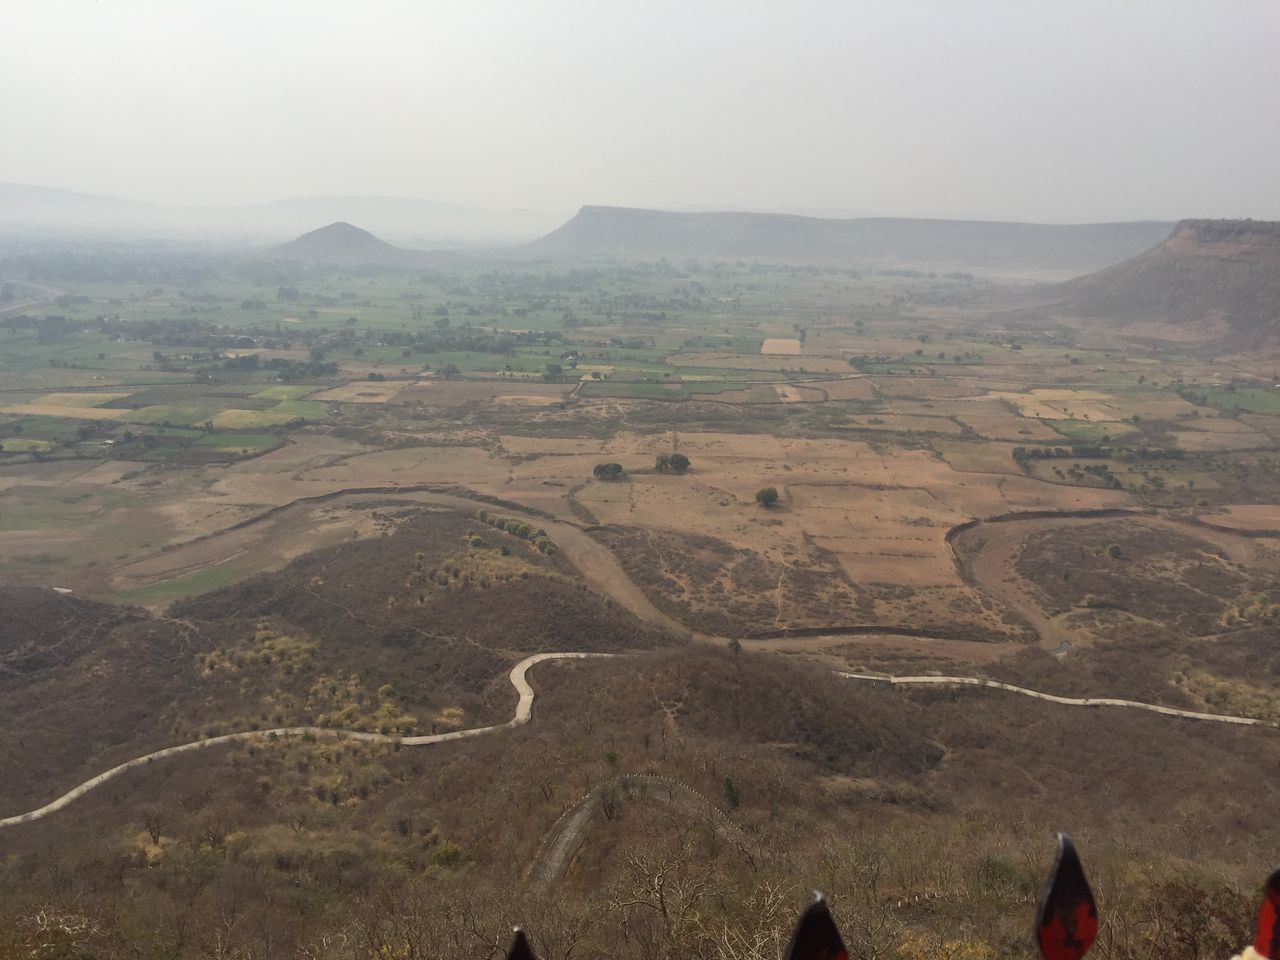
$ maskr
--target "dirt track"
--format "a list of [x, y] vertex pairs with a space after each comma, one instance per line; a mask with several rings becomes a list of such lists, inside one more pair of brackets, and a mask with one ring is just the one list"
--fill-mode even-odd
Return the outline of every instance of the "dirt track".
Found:
[[[516, 514], [545, 529], [590, 586], [646, 622], [685, 637], [690, 630], [658, 609], [628, 576], [610, 550], [574, 524], [531, 514], [512, 505], [495, 506], [492, 502], [457, 494], [389, 486], [340, 490], [318, 497], [303, 498], [280, 506], [225, 531], [158, 552], [117, 569], [110, 579], [114, 588], [134, 588], [162, 582], [202, 568], [261, 551], [267, 562], [254, 569], [254, 573], [281, 567], [299, 553], [346, 538], [351, 534], [338, 528], [327, 542], [313, 537], [303, 549], [283, 548], [281, 532], [300, 527], [319, 506], [335, 512], [350, 504], [377, 498], [380, 506], [409, 505], [434, 505], [470, 514], [481, 508]], [[360, 529], [354, 520], [346, 525], [352, 531]]]
[[[516, 727], [530, 721], [534, 693], [525, 676], [530, 667], [545, 660], [572, 659], [615, 655], [567, 652], [536, 654], [515, 664], [509, 676], [520, 697], [511, 722], [442, 734], [403, 738], [373, 733], [312, 727], [296, 727], [265, 731], [247, 731], [169, 747], [120, 764], [84, 782], [43, 807], [0, 820], [0, 828], [33, 821], [57, 812], [98, 786], [126, 772], [167, 757], [232, 742], [274, 736], [316, 735], [413, 746], [457, 740]], [[977, 586], [1006, 603], [1040, 631], [1042, 642], [1055, 643], [1067, 638], [1019, 586], [1012, 564], [1028, 523], [1088, 523], [1102, 518], [1076, 517], [1011, 517], [995, 522], [977, 522], [959, 536], [982, 536], [975, 555], [967, 558], [968, 573]], [[533, 517], [554, 539], [592, 587], [647, 622], [687, 636], [688, 629], [656, 608], [626, 573], [611, 552], [581, 528], [562, 521]], [[1068, 698], [983, 678], [960, 676], [895, 676], [835, 671], [845, 678], [890, 685], [978, 686], [1012, 692], [1051, 703], [1079, 707], [1111, 706], [1138, 709], [1178, 718], [1272, 728], [1278, 725], [1254, 718], [1196, 712], [1135, 701], [1107, 698]], [[493, 504], [456, 494], [390, 489], [383, 491], [339, 491], [322, 498], [329, 501], [384, 492], [397, 502], [433, 504], [465, 512]], [[269, 536], [276, 518], [287, 518], [291, 510], [312, 508], [316, 497], [272, 509], [262, 516], [237, 525], [233, 533], [261, 526], [262, 536]], [[1225, 550], [1229, 547], [1242, 559], [1259, 559], [1249, 537], [1214, 530], [1209, 538]], [[763, 641], [779, 651], [790, 645], [814, 647], [832, 643], [832, 636]], [[181, 567], [183, 549], [199, 547], [202, 552], [219, 534], [174, 549], [167, 555]], [[558, 854], [541, 874], [550, 883], [567, 862]], [[585, 828], [595, 807], [589, 806], [575, 821], [577, 834]], [[560, 844], [566, 857], [574, 834], [570, 831], [570, 839]], [[522, 512], [505, 504], [498, 509], [513, 513]], [[1150, 518], [1159, 523], [1176, 524], [1169, 518]], [[245, 545], [237, 539], [232, 548], [243, 551]]]
[[686, 815], [707, 814], [718, 832], [725, 830], [736, 836], [738, 829], [728, 821], [725, 814], [701, 793], [681, 781], [657, 775], [631, 774], [614, 778], [596, 787], [567, 810], [547, 834], [526, 871], [526, 881], [531, 892], [544, 894], [562, 878], [568, 869], [586, 831], [600, 811], [606, 789], [616, 787], [630, 798], [647, 797], [651, 788], [672, 807], [680, 807]]
[[1064, 643], [1074, 645], [1086, 639], [1063, 624], [1066, 616], [1048, 616], [1034, 598], [1034, 587], [1018, 574], [1015, 565], [1022, 545], [1032, 530], [1102, 523], [1123, 516], [1191, 536], [1213, 545], [1232, 560], [1245, 566], [1277, 570], [1277, 553], [1266, 549], [1250, 536], [1196, 521], [1135, 511], [1099, 511], [1095, 517], [1066, 512], [1059, 516], [1036, 514], [1021, 517], [1016, 514], [966, 525], [951, 539], [954, 557], [963, 577], [980, 591], [1004, 605], [1034, 630], [1045, 648], [1057, 648]]
[[1075, 633], [1064, 628], [1056, 618], [1048, 616], [1028, 594], [1029, 585], [1016, 572], [1015, 563], [1030, 524], [1036, 524], [1037, 530], [1054, 521], [1038, 519], [1032, 520], [982, 524], [966, 531], [956, 538], [954, 546], [957, 550], [969, 548], [965, 566], [966, 578], [978, 589], [1007, 608], [1034, 631], [1043, 647], [1056, 648], [1064, 642], [1074, 643], [1080, 640]]
[[[370, 498], [377, 498], [378, 506], [415, 505], [437, 506], [468, 513], [484, 507], [518, 515], [544, 528], [591, 587], [648, 623], [675, 634], [709, 640], [660, 610], [628, 575], [610, 549], [591, 536], [581, 525], [457, 492], [392, 485], [342, 489], [285, 503], [224, 530], [135, 560], [107, 575], [112, 590], [126, 590], [162, 582], [207, 567], [259, 557], [243, 575], [279, 568], [303, 552], [366, 533]], [[1186, 533], [1213, 544], [1237, 562], [1250, 566], [1280, 567], [1280, 560], [1246, 534], [1191, 521], [1125, 510], [1106, 510], [1090, 516], [1072, 512], [1004, 516], [964, 523], [949, 535], [953, 560], [963, 580], [998, 602], [1034, 631], [1043, 647], [1054, 649], [1088, 640], [1065, 625], [1066, 616], [1048, 616], [1034, 598], [1033, 588], [1014, 569], [1018, 552], [1030, 529], [1096, 523], [1117, 515], [1130, 516]], [[837, 625], [809, 634], [897, 636], [896, 645], [942, 653], [941, 644], [956, 637], [920, 634], [870, 624], [853, 626]], [[1007, 651], [1007, 644], [959, 644], [984, 661], [996, 650]], [[776, 637], [751, 638], [753, 648], [766, 649]], [[317, 523], [319, 509], [326, 515]]]

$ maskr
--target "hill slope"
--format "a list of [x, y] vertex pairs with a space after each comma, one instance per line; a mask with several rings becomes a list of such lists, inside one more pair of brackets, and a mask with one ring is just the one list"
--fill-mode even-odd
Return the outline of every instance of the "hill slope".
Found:
[[559, 229], [525, 246], [529, 253], [551, 256], [750, 258], [801, 261], [876, 261], [944, 267], [1085, 272], [1132, 256], [1166, 237], [1170, 224], [1154, 222], [1072, 225], [883, 218], [829, 219], [778, 214], [740, 213], [682, 213], [626, 208], [587, 206]]
[[1053, 291], [1062, 298], [1056, 307], [1067, 314], [1126, 322], [1163, 322], [1188, 327], [1198, 325], [1206, 337], [1223, 337], [1237, 344], [1259, 343], [1280, 337], [1280, 222], [1241, 220], [1186, 220], [1179, 223], [1168, 238], [1153, 249], [1113, 267], [1058, 285]]
[[367, 264], [411, 264], [425, 261], [430, 255], [396, 247], [381, 240], [369, 232], [345, 222], [336, 222], [302, 235], [276, 248], [273, 252], [278, 258], [326, 263]]

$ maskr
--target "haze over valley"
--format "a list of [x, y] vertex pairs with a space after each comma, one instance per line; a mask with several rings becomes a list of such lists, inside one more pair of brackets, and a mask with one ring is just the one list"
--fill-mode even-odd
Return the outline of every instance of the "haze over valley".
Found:
[[19, 3], [0, 84], [12, 135], [0, 175], [0, 957], [351, 960], [498, 958], [988, 960], [1000, 958], [1226, 960], [1245, 948], [1278, 960], [1267, 903], [1280, 903], [1280, 854], [1280, 216], [1271, 107], [1280, 19], [1270, 5], [853, 4], [658, 6], [327, 4], [194, 6]]

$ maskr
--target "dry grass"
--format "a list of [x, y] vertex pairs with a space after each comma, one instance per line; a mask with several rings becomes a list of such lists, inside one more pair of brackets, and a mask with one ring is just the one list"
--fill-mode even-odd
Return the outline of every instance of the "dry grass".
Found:
[[797, 356], [802, 353], [802, 343], [799, 339], [777, 338], [768, 338], [763, 341], [760, 350], [761, 355], [776, 355]]
[[105, 408], [89, 406], [74, 406], [67, 403], [31, 402], [32, 403], [0, 405], [0, 413], [12, 414], [20, 416], [42, 416], [88, 420], [110, 420], [119, 419], [129, 411], [122, 409]]
[[334, 388], [309, 395], [307, 399], [330, 402], [367, 403], [384, 403], [391, 402], [401, 390], [408, 386], [406, 381], [369, 381], [356, 381]]

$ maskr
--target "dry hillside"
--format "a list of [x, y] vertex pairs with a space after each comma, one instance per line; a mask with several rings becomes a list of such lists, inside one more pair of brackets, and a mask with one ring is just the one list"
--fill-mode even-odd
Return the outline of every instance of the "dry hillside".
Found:
[[1119, 322], [1164, 322], [1185, 326], [1198, 326], [1205, 339], [1222, 337], [1239, 346], [1273, 340], [1280, 334], [1280, 222], [1243, 220], [1188, 220], [1180, 222], [1171, 235], [1155, 248], [1121, 264], [1060, 284], [1054, 291], [1062, 296], [1057, 309], [1068, 314]]

